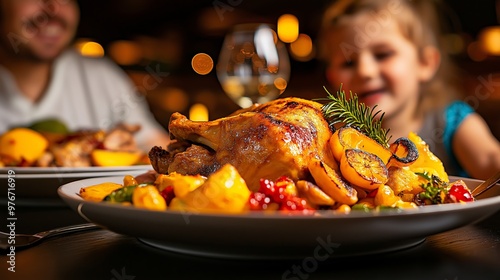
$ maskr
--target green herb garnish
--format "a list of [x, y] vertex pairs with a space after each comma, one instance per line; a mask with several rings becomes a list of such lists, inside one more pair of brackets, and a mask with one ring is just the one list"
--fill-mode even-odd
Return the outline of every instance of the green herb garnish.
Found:
[[323, 105], [322, 110], [325, 117], [331, 126], [332, 126], [338, 123], [345, 123], [346, 125], [354, 127], [358, 129], [368, 136], [372, 138], [385, 147], [389, 147], [389, 142], [390, 138], [387, 137], [389, 130], [381, 127], [383, 118], [385, 113], [381, 114], [379, 119], [375, 120], [376, 116], [381, 113], [381, 110], [375, 112], [376, 105], [371, 109], [362, 103], [359, 103], [357, 95], [351, 93], [352, 97], [348, 100], [341, 86], [337, 94], [337, 98], [325, 89], [328, 95], [327, 97], [319, 100], [328, 101], [328, 103]]
[[108, 195], [103, 199], [105, 201], [117, 203], [128, 202], [132, 202], [132, 198], [134, 190], [137, 188], [143, 187], [149, 185], [148, 183], [141, 183], [143, 184], [135, 185], [131, 185], [118, 189], [114, 191]]
[[358, 211], [366, 213], [370, 213], [391, 212], [401, 212], [402, 210], [398, 207], [386, 206], [382, 206], [380, 205], [373, 208], [364, 203], [357, 203], [359, 204], [355, 204], [351, 207], [352, 211]]
[[431, 175], [426, 172], [422, 173], [415, 173], [419, 176], [427, 180], [427, 183], [421, 185], [424, 191], [418, 194], [418, 199], [426, 204], [440, 204], [445, 203], [445, 200], [449, 191], [449, 184], [438, 177], [433, 175]]

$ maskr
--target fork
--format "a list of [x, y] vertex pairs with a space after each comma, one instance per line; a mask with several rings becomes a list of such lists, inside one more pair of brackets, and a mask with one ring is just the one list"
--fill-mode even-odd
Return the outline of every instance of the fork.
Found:
[[5, 250], [13, 246], [17, 249], [27, 247], [37, 243], [47, 238], [58, 235], [81, 231], [96, 229], [101, 228], [93, 223], [87, 223], [85, 224], [81, 224], [64, 227], [57, 228], [41, 232], [34, 234], [19, 234], [0, 232], [0, 249]]
[[497, 171], [497, 173], [487, 179], [482, 183], [475, 188], [472, 192], [473, 197], [476, 197], [480, 195], [491, 188], [492, 187], [496, 185], [496, 184], [500, 179], [500, 171]]

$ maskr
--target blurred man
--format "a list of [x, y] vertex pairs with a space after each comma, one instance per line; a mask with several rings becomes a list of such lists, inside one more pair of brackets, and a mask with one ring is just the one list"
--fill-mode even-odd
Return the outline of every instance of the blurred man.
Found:
[[121, 123], [140, 124], [142, 129], [136, 134], [138, 144], [147, 150], [154, 145], [165, 145], [169, 141], [167, 132], [156, 122], [150, 113], [144, 99], [137, 95], [134, 87], [124, 72], [107, 59], [84, 58], [69, 48], [77, 29], [80, 17], [79, 7], [76, 0], [0, 0], [0, 134], [12, 126], [28, 124], [41, 119], [54, 118], [61, 120], [72, 130], [85, 129], [108, 129]]

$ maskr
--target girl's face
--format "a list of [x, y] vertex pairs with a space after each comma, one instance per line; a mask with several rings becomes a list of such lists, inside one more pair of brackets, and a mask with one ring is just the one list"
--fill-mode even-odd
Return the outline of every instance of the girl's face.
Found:
[[344, 24], [329, 33], [328, 45], [330, 54], [329, 61], [329, 66], [326, 74], [329, 82], [337, 88], [342, 84], [342, 88], [348, 96], [350, 91], [358, 95], [359, 101], [370, 107], [378, 105], [376, 109], [386, 113], [384, 119], [396, 117], [403, 111], [415, 110], [418, 103], [419, 89], [419, 83], [428, 78], [423, 73], [423, 67], [415, 45], [403, 36], [397, 23], [393, 20], [384, 20], [368, 14], [361, 14], [348, 19], [350, 24]]
[[2, 14], [0, 15], [1, 47], [10, 54], [30, 59], [43, 60], [50, 60], [54, 58], [68, 46], [76, 32], [77, 27], [79, 20], [79, 11], [76, 0], [0, 0]]

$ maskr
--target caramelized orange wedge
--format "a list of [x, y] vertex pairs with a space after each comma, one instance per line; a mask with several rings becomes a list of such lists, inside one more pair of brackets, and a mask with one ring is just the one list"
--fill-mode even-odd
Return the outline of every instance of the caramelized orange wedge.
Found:
[[336, 130], [330, 139], [329, 143], [334, 156], [339, 163], [346, 149], [359, 149], [376, 155], [382, 160], [384, 164], [387, 164], [392, 155], [391, 151], [373, 139], [352, 127], [341, 127], [340, 129]]
[[298, 180], [296, 186], [301, 197], [303, 197], [311, 203], [315, 205], [326, 205], [330, 206], [334, 205], [335, 201], [322, 190], [317, 186], [311, 182], [303, 180]]
[[394, 143], [390, 145], [390, 150], [393, 154], [388, 163], [387, 164], [388, 167], [393, 166], [401, 167], [408, 166], [413, 163], [418, 159], [419, 155], [418, 149], [414, 143], [410, 139], [403, 137], [397, 139]]
[[388, 180], [388, 169], [382, 160], [377, 156], [368, 152], [358, 149], [347, 149], [341, 160], [340, 169], [344, 178], [352, 184], [367, 189], [375, 189], [385, 184]]
[[352, 205], [356, 203], [358, 199], [356, 190], [343, 180], [341, 176], [337, 172], [327, 165], [318, 159], [311, 159], [308, 168], [317, 185], [327, 194], [335, 201], [343, 204]]

